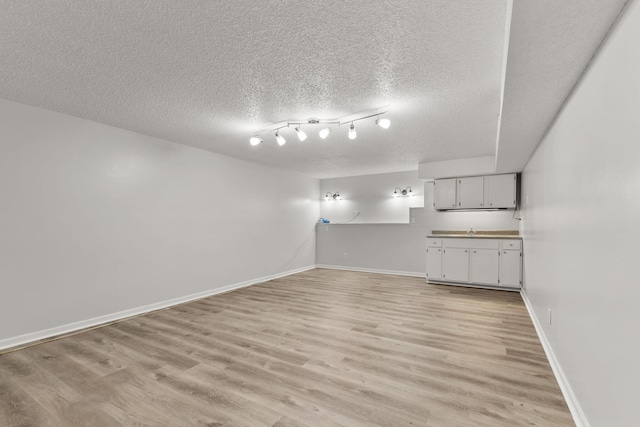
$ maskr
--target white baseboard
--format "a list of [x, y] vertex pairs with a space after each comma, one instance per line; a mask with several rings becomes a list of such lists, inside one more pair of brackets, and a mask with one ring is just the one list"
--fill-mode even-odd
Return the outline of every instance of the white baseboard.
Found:
[[0, 340], [0, 350], [22, 346], [34, 342], [88, 328], [161, 309], [170, 307], [191, 301], [261, 283], [278, 278], [287, 276], [316, 268], [315, 264], [308, 266], [246, 281], [189, 295], [134, 308], [93, 318], [21, 335]]
[[561, 367], [545, 334], [541, 324], [534, 311], [533, 307], [528, 298], [524, 289], [521, 289], [521, 295], [533, 324], [550, 364], [557, 381], [577, 427], [590, 427], [588, 420], [579, 403]]
[[426, 279], [426, 273], [418, 272], [412, 272], [393, 270], [385, 270], [355, 267], [351, 267], [332, 265], [316, 264], [316, 268], [321, 268], [339, 270], [353, 271], [362, 272], [382, 274], [396, 275], [405, 276], [418, 277], [422, 277]]

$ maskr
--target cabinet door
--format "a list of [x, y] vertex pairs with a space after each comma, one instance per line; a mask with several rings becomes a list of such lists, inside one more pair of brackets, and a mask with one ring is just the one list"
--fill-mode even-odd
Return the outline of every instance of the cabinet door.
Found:
[[443, 271], [442, 279], [447, 281], [460, 282], [469, 282], [469, 250], [467, 249], [448, 248], [443, 250], [442, 273]]
[[521, 252], [516, 250], [502, 250], [500, 256], [500, 286], [511, 287], [521, 287], [521, 271], [522, 261]]
[[486, 208], [515, 208], [516, 204], [516, 174], [505, 174], [501, 175], [492, 175], [484, 177], [484, 203]]
[[477, 177], [457, 178], [457, 198], [458, 208], [462, 209], [469, 208], [484, 208], [484, 177]]
[[442, 280], [442, 248], [427, 248], [426, 265], [426, 270], [427, 280]]
[[434, 209], [452, 209], [456, 207], [456, 181], [455, 177], [450, 179], [442, 179], [434, 181]]
[[470, 282], [475, 283], [497, 285], [499, 284], [499, 251], [494, 249], [472, 249], [470, 253]]

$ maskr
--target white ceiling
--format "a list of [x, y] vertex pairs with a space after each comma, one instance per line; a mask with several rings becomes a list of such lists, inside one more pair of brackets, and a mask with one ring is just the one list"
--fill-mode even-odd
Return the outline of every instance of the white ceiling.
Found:
[[[0, 1], [0, 97], [84, 118], [270, 166], [292, 170], [320, 178], [415, 170], [418, 163], [495, 156], [499, 171], [517, 171], [522, 168], [624, 4], [625, 0], [515, 0], [510, 34], [507, 30], [512, 6], [509, 0], [459, 1], [442, 0], [350, 1], [210, 1], [111, 0], [105, 3], [76, 0], [26, 1]], [[346, 136], [347, 127], [335, 128], [326, 141], [317, 137], [318, 126], [307, 126], [308, 141], [298, 142], [291, 128], [281, 131], [289, 143], [278, 148], [272, 135], [265, 135], [263, 144], [252, 148], [247, 141], [256, 131], [282, 121], [319, 117], [330, 119], [385, 106], [393, 125], [386, 131], [375, 126], [372, 119], [355, 123], [359, 138], [351, 142]], [[499, 147], [496, 151], [503, 81], [505, 89]], [[509, 45], [505, 76], [504, 64], [507, 41]]]

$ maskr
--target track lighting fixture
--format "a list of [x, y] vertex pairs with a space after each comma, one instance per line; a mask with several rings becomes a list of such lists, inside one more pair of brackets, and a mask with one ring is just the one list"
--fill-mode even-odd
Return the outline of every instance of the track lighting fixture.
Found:
[[307, 136], [307, 134], [299, 128], [301, 127], [299, 126], [294, 129], [300, 141], [302, 141], [306, 140]]
[[375, 123], [384, 129], [388, 129], [390, 126], [390, 120], [388, 119], [382, 119], [378, 118]]
[[325, 202], [326, 201], [335, 200], [341, 200], [341, 195], [340, 197], [339, 191], [334, 192], [336, 193], [328, 192], [326, 193], [324, 197]]
[[351, 123], [348, 133], [348, 138], [352, 140], [356, 139], [357, 136], [355, 128], [353, 123]]
[[370, 118], [376, 118], [375, 124], [385, 129], [389, 128], [391, 120], [379, 118], [388, 111], [377, 109], [346, 116], [340, 119], [324, 119], [312, 118], [300, 121], [297, 120], [293, 121], [281, 122], [270, 127], [259, 131], [250, 139], [250, 143], [253, 147], [263, 142], [261, 135], [275, 131], [276, 140], [279, 146], [283, 146], [286, 142], [285, 138], [278, 132], [283, 128], [293, 127], [299, 140], [302, 141], [306, 140], [309, 135], [301, 129], [302, 125], [325, 125], [319, 132], [318, 134], [321, 139], [326, 139], [332, 131], [331, 127], [325, 126], [330, 125], [343, 126], [349, 124], [347, 135], [349, 139], [353, 140], [357, 138], [354, 122]]
[[393, 196], [396, 197], [413, 196], [413, 194], [412, 190], [410, 186], [408, 186], [404, 189], [399, 188], [401, 187], [396, 187], [393, 193]]
[[320, 130], [319, 135], [321, 139], [326, 139], [330, 133], [331, 132], [331, 128], [329, 127], [327, 127]]

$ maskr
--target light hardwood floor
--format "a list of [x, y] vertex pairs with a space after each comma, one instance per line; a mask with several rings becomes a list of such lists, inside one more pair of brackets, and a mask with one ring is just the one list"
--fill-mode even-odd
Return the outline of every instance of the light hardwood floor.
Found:
[[386, 275], [316, 269], [142, 316], [32, 347], [0, 355], [0, 426], [335, 426], [569, 426], [574, 425], [524, 305], [518, 293], [426, 284], [424, 279]]

